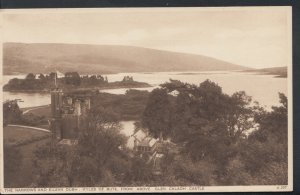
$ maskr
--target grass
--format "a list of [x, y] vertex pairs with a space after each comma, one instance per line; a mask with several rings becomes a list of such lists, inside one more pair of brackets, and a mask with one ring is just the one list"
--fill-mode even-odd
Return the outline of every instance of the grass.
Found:
[[32, 170], [34, 170], [33, 160], [35, 157], [34, 152], [36, 149], [50, 141], [50, 138], [41, 140], [25, 145], [18, 147], [23, 157], [23, 159], [21, 167], [19, 171], [11, 173], [14, 179], [10, 181], [5, 180], [5, 187], [12, 187], [16, 188], [29, 187], [33, 183], [34, 179], [36, 176], [33, 172]]
[[32, 113], [32, 114], [40, 116], [44, 116], [48, 118], [52, 117], [51, 116], [51, 107], [49, 106], [43, 106], [39, 107], [35, 107], [27, 108], [25, 109], [24, 107], [23, 111], [25, 111], [29, 109], [33, 109], [28, 112], [28, 113]]
[[36, 138], [47, 135], [49, 133], [36, 130], [27, 128], [19, 127], [14, 127], [8, 126], [4, 128], [3, 129], [3, 133], [4, 143], [7, 144], [14, 144], [18, 143], [31, 139]]
[[[34, 153], [35, 150], [49, 141], [50, 141], [50, 137], [48, 138], [32, 142], [24, 145], [16, 146], [20, 151], [23, 157], [22, 165], [21, 166], [20, 171], [11, 173], [13, 180], [9, 181], [5, 180], [5, 187], [29, 187], [32, 183], [34, 179], [35, 175], [32, 171], [34, 169], [33, 165]], [[7, 144], [13, 144], [19, 142], [26, 141], [47, 135], [48, 133], [35, 130], [26, 128], [16, 127], [6, 127], [2, 130], [4, 130], [4, 143]]]

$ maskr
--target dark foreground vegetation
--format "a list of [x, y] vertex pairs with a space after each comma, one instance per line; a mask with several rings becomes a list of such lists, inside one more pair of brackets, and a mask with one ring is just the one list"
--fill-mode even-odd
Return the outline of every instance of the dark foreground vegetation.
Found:
[[[33, 161], [34, 166], [33, 172], [35, 177], [29, 187], [106, 186], [157, 186], [206, 185], [287, 185], [288, 171], [287, 153], [288, 149], [287, 126], [287, 99], [285, 95], [280, 93], [279, 98], [281, 106], [273, 107], [271, 111], [266, 111], [256, 103], [252, 103], [251, 97], [247, 96], [244, 92], [237, 92], [232, 95], [224, 94], [220, 86], [208, 80], [197, 86], [172, 80], [149, 94], [145, 92], [144, 96], [134, 96], [135, 90], [125, 98], [129, 101], [126, 105], [117, 98], [113, 99], [113, 104], [106, 103], [100, 100], [107, 94], [99, 94], [95, 107], [89, 117], [89, 128], [81, 130], [81, 134], [77, 145], [61, 145], [51, 142], [36, 149]], [[175, 146], [166, 149], [165, 155], [161, 163], [163, 173], [159, 176], [153, 175], [145, 159], [134, 155], [125, 147], [127, 140], [119, 131], [120, 111], [135, 105], [145, 103], [145, 107], [139, 105], [140, 120], [137, 126], [147, 128], [152, 136], [171, 140]], [[10, 155], [9, 149], [5, 147], [5, 166], [20, 166], [21, 154], [17, 159]], [[17, 154], [18, 147], [12, 151]]]
[[148, 83], [134, 81], [132, 77], [125, 76], [122, 81], [108, 82], [108, 78], [101, 75], [89, 75], [81, 76], [76, 72], [69, 72], [65, 73], [64, 77], [60, 78], [57, 78], [57, 74], [53, 72], [49, 74], [42, 74], [36, 75], [32, 73], [28, 74], [25, 79], [21, 79], [15, 78], [10, 80], [7, 84], [3, 86], [3, 90], [6, 91], [29, 92], [48, 92], [55, 87], [55, 81], [59, 87], [65, 90], [72, 89], [97, 89], [118, 88], [127, 88], [146, 87], [150, 87]]

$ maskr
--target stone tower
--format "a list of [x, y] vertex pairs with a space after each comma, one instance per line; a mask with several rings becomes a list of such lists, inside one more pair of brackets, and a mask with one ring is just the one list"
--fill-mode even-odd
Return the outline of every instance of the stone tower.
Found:
[[51, 90], [51, 115], [52, 115], [50, 123], [50, 127], [53, 134], [53, 138], [56, 139], [61, 140], [65, 139], [74, 140], [78, 139], [81, 129], [87, 129], [87, 118], [91, 105], [90, 99], [90, 95], [84, 92], [76, 91], [63, 91], [58, 88], [54, 88], [56, 89]]
[[61, 123], [62, 121], [61, 112], [63, 97], [63, 93], [61, 89], [57, 88], [51, 90], [51, 120], [50, 127], [53, 134], [54, 138], [59, 139], [61, 139], [63, 135], [62, 134], [62, 127]]

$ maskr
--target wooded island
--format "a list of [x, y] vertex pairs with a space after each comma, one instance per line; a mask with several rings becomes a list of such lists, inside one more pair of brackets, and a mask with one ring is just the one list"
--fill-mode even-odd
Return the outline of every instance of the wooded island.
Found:
[[36, 75], [30, 72], [24, 79], [14, 78], [10, 80], [7, 84], [3, 86], [3, 91], [24, 92], [49, 92], [53, 88], [54, 88], [56, 84], [61, 88], [66, 90], [71, 88], [72, 89], [104, 89], [125, 88], [134, 88], [147, 87], [151, 87], [151, 85], [147, 83], [143, 82], [134, 81], [132, 77], [128, 76], [124, 76], [122, 81], [109, 82], [107, 78], [99, 74], [95, 75], [81, 75], [77, 72], [66, 72], [63, 77], [58, 78], [57, 73], [52, 72], [49, 74], [40, 74]]

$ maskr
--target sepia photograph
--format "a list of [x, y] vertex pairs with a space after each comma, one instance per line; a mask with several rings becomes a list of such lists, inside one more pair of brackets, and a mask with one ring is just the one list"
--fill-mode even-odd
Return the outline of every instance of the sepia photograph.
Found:
[[293, 186], [292, 141], [292, 10], [290, 6], [263, 7], [254, 7], [132, 8], [43, 9], [19, 9], [1, 10], [0, 30], [1, 36], [2, 91], [1, 172], [1, 193], [71, 193], [94, 192], [207, 192], [262, 191], [291, 191]]

